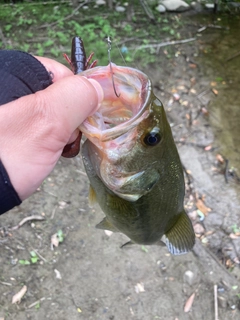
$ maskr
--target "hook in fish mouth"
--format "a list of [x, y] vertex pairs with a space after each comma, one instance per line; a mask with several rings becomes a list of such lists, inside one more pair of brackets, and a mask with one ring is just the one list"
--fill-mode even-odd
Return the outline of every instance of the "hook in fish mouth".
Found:
[[[98, 67], [84, 71], [81, 75], [98, 81], [102, 87], [104, 92], [104, 99], [98, 111], [93, 115], [87, 118], [79, 128], [86, 136], [90, 140], [95, 143], [96, 138], [101, 141], [109, 141], [115, 139], [138, 125], [142, 120], [148, 116], [149, 112], [146, 108], [151, 95], [152, 86], [148, 76], [138, 70], [127, 67], [116, 66], [115, 63], [104, 67]], [[114, 89], [112, 85], [112, 75], [114, 75]], [[120, 92], [120, 95], [116, 95], [114, 91]]]

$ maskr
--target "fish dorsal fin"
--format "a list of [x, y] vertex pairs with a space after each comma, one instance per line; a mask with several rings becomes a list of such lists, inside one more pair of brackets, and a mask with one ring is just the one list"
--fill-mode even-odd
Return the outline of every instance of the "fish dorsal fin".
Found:
[[195, 243], [195, 234], [190, 220], [185, 211], [183, 210], [178, 219], [171, 229], [166, 233], [162, 240], [164, 241], [168, 249], [172, 254], [177, 255], [183, 254], [189, 252], [193, 247]]
[[118, 230], [108, 221], [106, 217], [100, 222], [100, 223], [96, 225], [96, 228], [99, 229], [108, 230], [114, 232], [119, 232], [119, 230]]
[[97, 199], [96, 194], [94, 190], [90, 184], [89, 191], [89, 196], [88, 194], [89, 200], [89, 205], [90, 207], [94, 206], [95, 203], [97, 203]]

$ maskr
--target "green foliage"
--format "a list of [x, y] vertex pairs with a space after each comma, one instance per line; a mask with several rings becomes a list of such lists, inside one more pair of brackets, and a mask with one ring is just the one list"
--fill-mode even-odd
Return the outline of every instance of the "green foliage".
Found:
[[142, 251], [144, 251], [146, 254], [148, 251], [148, 250], [143, 244], [141, 247]]
[[36, 251], [31, 251], [30, 254], [30, 261], [26, 259], [21, 259], [19, 260], [19, 264], [24, 265], [36, 264], [38, 262], [39, 258], [35, 252]]
[[30, 265], [30, 262], [27, 260], [21, 260], [23, 259], [19, 260], [19, 263], [22, 265]]
[[34, 263], [38, 263], [36, 262], [40, 259], [39, 258], [36, 254], [35, 251], [31, 251], [30, 253], [31, 257], [31, 263], [36, 264]]
[[[133, 1], [135, 12], [131, 20], [127, 21], [126, 11], [122, 13], [113, 11], [109, 12], [108, 6], [102, 6], [97, 9], [94, 6], [94, 1], [88, 4], [89, 9], [75, 11], [70, 2], [58, 3], [48, 2], [37, 4], [37, 1], [29, 1], [17, 4], [2, 6], [0, 12], [0, 28], [2, 29], [5, 41], [2, 41], [4, 48], [12, 48], [30, 52], [35, 55], [52, 57], [66, 64], [62, 56], [63, 53], [70, 55], [71, 49], [71, 40], [73, 36], [80, 36], [84, 41], [85, 50], [87, 55], [94, 52], [99, 65], [105, 65], [109, 63], [108, 58], [108, 46], [105, 37], [110, 36], [112, 40], [111, 61], [117, 64], [123, 65], [126, 61], [129, 65], [134, 66], [136, 62], [142, 66], [156, 62], [156, 58], [159, 54], [156, 49], [149, 44], [153, 43], [159, 43], [171, 39], [181, 39], [181, 35], [179, 31], [179, 27], [182, 23], [180, 18], [176, 15], [166, 16], [156, 16], [156, 24], [151, 23], [138, 1]], [[145, 43], [150, 47], [140, 50], [135, 49]], [[171, 57], [171, 53], [167, 56]]]
[[232, 228], [234, 234], [239, 233], [240, 233], [240, 228], [236, 225], [238, 224], [234, 224], [231, 228]]
[[62, 230], [58, 230], [57, 235], [58, 239], [60, 243], [63, 242], [64, 238], [64, 235]]

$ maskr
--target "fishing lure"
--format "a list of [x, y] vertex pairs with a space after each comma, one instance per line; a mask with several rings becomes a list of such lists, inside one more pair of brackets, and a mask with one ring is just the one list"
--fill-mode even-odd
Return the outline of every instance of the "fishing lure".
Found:
[[[72, 39], [71, 58], [70, 58], [65, 54], [63, 55], [66, 60], [70, 65], [72, 70], [75, 75], [80, 73], [84, 71], [85, 70], [95, 67], [97, 63], [97, 60], [95, 60], [91, 63], [90, 63], [94, 54], [93, 52], [92, 52], [87, 59], [86, 55], [83, 42], [83, 40], [79, 37], [75, 37]], [[76, 140], [72, 143], [65, 146], [62, 153], [62, 156], [66, 158], [70, 158], [74, 157], [79, 153], [80, 149], [80, 144], [82, 135], [81, 130]]]

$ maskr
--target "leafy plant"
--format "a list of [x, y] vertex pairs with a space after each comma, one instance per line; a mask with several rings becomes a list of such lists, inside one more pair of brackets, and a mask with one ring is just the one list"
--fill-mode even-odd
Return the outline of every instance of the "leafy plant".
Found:
[[19, 262], [21, 265], [27, 265], [34, 264], [38, 262], [39, 258], [35, 252], [36, 251], [31, 251], [30, 254], [30, 261], [26, 259], [20, 259]]
[[58, 239], [60, 243], [64, 241], [64, 235], [62, 230], [58, 230], [57, 235]]
[[232, 226], [231, 227], [233, 231], [234, 234], [235, 232], [235, 234], [240, 232], [240, 228], [236, 225], [238, 224], [235, 224]]
[[30, 253], [31, 257], [31, 263], [33, 263], [34, 264], [38, 262], [39, 258], [36, 254], [35, 251], [31, 251]]

